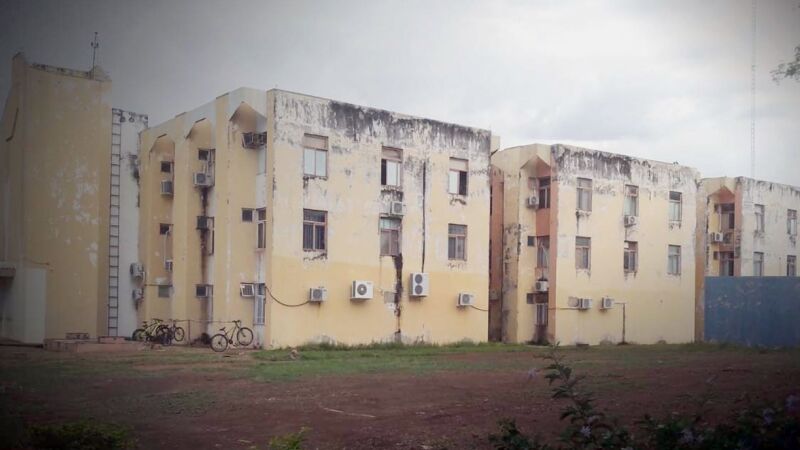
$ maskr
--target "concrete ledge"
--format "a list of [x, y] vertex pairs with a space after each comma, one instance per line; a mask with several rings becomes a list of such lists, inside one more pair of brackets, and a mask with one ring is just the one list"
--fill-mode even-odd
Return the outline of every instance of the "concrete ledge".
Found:
[[147, 347], [141, 342], [126, 341], [122, 338], [114, 337], [101, 337], [96, 341], [78, 340], [56, 339], [45, 339], [44, 344], [44, 350], [59, 352], [80, 353], [109, 352], [115, 352], [138, 351]]

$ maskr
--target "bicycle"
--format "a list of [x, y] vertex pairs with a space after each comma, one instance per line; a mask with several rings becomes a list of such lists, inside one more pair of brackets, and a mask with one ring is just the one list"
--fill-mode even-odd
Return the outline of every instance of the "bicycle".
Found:
[[151, 342], [156, 342], [164, 344], [168, 344], [171, 340], [170, 328], [160, 319], [154, 318], [149, 322], [143, 320], [142, 327], [135, 330], [132, 334], [132, 340], [141, 342], [146, 341]]
[[185, 339], [185, 330], [181, 327], [177, 325], [177, 321], [171, 320], [171, 324], [167, 326], [167, 330], [169, 334], [169, 341], [181, 342]]
[[230, 344], [234, 344], [234, 334], [236, 337], [236, 342], [241, 346], [249, 346], [253, 340], [253, 333], [251, 329], [241, 326], [241, 320], [233, 320], [234, 326], [228, 333], [225, 326], [220, 329], [221, 333], [215, 334], [211, 339], [211, 349], [217, 352], [222, 352], [226, 350]]

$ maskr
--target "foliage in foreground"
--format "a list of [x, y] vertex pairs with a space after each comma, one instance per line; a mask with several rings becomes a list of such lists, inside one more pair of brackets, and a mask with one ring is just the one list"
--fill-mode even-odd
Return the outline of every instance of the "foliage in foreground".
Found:
[[789, 396], [782, 404], [756, 406], [748, 401], [746, 406], [723, 422], [713, 425], [705, 421], [702, 412], [691, 415], [672, 414], [659, 419], [646, 414], [638, 423], [638, 432], [631, 431], [596, 408], [592, 394], [581, 389], [580, 382], [584, 377], [574, 375], [571, 367], [564, 363], [564, 357], [554, 345], [546, 358], [552, 363], [543, 369], [549, 372], [545, 376], [553, 387], [552, 398], [568, 400], [559, 418], [568, 421], [559, 437], [560, 445], [556, 448], [544, 442], [539, 436], [529, 437], [518, 429], [515, 421], [506, 419], [499, 422], [500, 432], [489, 436], [490, 441], [497, 450], [551, 450], [555, 448], [568, 449], [648, 449], [658, 450], [777, 449], [800, 448], [800, 398], [794, 395]]
[[127, 429], [112, 424], [100, 424], [88, 421], [82, 421], [57, 425], [33, 426], [29, 432], [29, 447], [36, 449], [94, 450], [117, 450], [134, 448], [134, 442]]
[[269, 441], [269, 450], [302, 450], [308, 428], [304, 427], [297, 432], [274, 437]]

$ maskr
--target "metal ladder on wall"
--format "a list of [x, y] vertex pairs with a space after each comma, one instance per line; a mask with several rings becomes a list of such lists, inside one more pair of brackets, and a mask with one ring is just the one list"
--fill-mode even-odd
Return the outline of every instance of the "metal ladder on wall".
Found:
[[108, 316], [107, 331], [109, 336], [118, 336], [119, 300], [119, 275], [120, 199], [121, 147], [121, 125], [118, 121], [122, 118], [122, 112], [114, 109], [112, 113], [111, 144], [111, 163], [109, 217], [109, 263], [108, 296]]

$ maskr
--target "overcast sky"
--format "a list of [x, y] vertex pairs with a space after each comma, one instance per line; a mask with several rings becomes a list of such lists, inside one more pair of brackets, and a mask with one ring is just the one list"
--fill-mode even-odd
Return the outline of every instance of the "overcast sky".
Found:
[[[114, 107], [148, 114], [153, 125], [241, 86], [268, 89], [274, 87], [492, 130], [501, 136], [503, 147], [532, 143], [567, 143], [698, 167], [704, 176], [749, 175], [750, 127], [751, 1], [418, 1], [277, 1], [0, 1], [0, 98], [4, 101], [9, 85], [11, 56], [22, 50], [30, 61], [81, 69], [90, 68], [93, 31], [100, 32], [99, 64], [112, 75]], [[800, 0], [759, 0], [757, 39], [757, 177], [800, 186], [800, 83], [790, 80], [775, 84], [769, 72], [780, 62], [790, 60], [795, 46], [800, 44]]]

